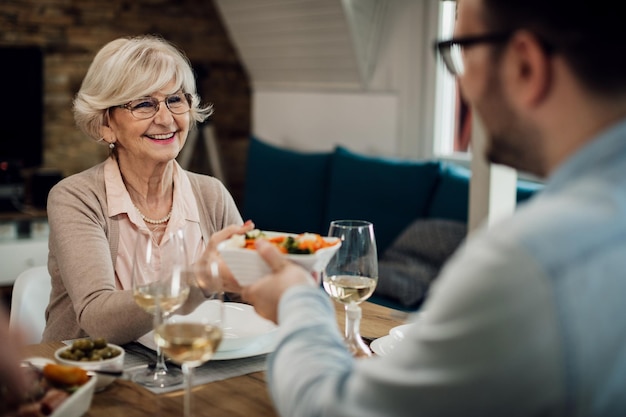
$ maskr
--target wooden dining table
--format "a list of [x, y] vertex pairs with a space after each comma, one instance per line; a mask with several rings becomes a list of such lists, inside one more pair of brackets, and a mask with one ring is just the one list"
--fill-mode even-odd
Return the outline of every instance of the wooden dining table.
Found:
[[[278, 416], [269, 395], [265, 379], [265, 372], [255, 372], [197, 386], [193, 390], [193, 415], [197, 417], [239, 417]], [[114, 417], [118, 416], [129, 417], [159, 416], [166, 417], [182, 415], [184, 391], [180, 390], [162, 394], [156, 394], [129, 380], [119, 379], [103, 390], [95, 393], [89, 411], [84, 415], [90, 417]], [[367, 342], [388, 334], [390, 329], [403, 323], [406, 318], [406, 313], [369, 302], [362, 303], [361, 335]], [[24, 357], [40, 356], [53, 359], [55, 350], [63, 346], [62, 342], [50, 342], [25, 346]], [[338, 326], [342, 329], [345, 323], [345, 314], [343, 305], [335, 303]]]

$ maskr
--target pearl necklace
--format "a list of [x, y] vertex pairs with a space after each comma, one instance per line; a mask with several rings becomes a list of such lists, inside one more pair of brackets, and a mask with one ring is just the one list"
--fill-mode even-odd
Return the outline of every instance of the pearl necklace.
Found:
[[137, 206], [133, 203], [133, 205], [136, 210], [144, 221], [151, 224], [157, 225], [165, 223], [171, 218], [173, 206], [172, 209], [171, 207], [169, 212], [166, 216], [162, 218], [157, 220], [149, 218], [142, 213]]

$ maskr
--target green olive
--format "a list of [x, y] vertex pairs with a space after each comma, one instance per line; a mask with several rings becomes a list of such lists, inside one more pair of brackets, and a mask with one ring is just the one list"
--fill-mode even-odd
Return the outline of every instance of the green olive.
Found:
[[97, 338], [93, 340], [95, 350], [96, 349], [102, 349], [107, 347], [107, 343], [106, 339], [102, 338]]
[[60, 358], [77, 361], [99, 361], [112, 358], [120, 355], [122, 353], [119, 349], [109, 346], [105, 338], [97, 338], [93, 340], [89, 339], [79, 339], [73, 342], [72, 346], [59, 354]]
[[74, 356], [70, 350], [63, 350], [59, 355], [60, 357], [64, 359], [73, 360]]
[[85, 352], [90, 352], [94, 347], [94, 343], [89, 339], [80, 339], [73, 342], [72, 349], [75, 350], [79, 350]]

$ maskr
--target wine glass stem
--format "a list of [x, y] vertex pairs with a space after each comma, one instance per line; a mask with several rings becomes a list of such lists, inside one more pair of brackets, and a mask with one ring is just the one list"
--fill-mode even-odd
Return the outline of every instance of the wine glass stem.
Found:
[[158, 345], [156, 350], [157, 356], [156, 364], [155, 369], [155, 373], [167, 372], [167, 367], [165, 363], [165, 360], [164, 355], [160, 347]]
[[[156, 352], [157, 356], [156, 361], [154, 372], [155, 375], [159, 375], [167, 372], [167, 367], [165, 363], [165, 358], [162, 350], [157, 343]], [[154, 326], [155, 330], [161, 323], [163, 323], [166, 318], [166, 314], [159, 308], [159, 304], [157, 302], [157, 308], [155, 314]]]
[[371, 356], [371, 352], [367, 346], [363, 341], [360, 334], [360, 330], [361, 310], [360, 306], [354, 303], [346, 305], [345, 309], [346, 313], [345, 328], [345, 336], [348, 347], [355, 357]]
[[346, 339], [350, 340], [355, 336], [359, 334], [360, 320], [360, 307], [357, 305], [352, 303], [345, 306], [346, 317], [345, 324], [345, 335]]
[[191, 412], [192, 400], [193, 368], [188, 366], [187, 364], [182, 364], [182, 370], [184, 377], [185, 392], [184, 393], [184, 417], [191, 417], [192, 413]]

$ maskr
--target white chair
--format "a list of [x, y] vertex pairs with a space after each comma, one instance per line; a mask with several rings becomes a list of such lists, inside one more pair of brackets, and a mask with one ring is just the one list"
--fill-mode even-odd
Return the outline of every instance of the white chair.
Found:
[[12, 293], [10, 315], [10, 328], [15, 329], [19, 328], [25, 338], [25, 343], [33, 344], [41, 342], [44, 328], [45, 328], [45, 310], [48, 304], [51, 290], [51, 279], [46, 266], [36, 266], [28, 269], [19, 274], [14, 283]]

